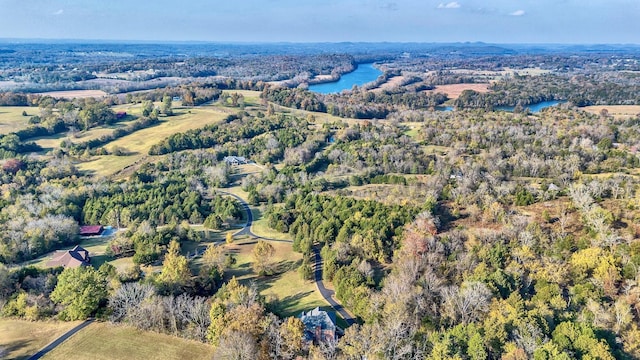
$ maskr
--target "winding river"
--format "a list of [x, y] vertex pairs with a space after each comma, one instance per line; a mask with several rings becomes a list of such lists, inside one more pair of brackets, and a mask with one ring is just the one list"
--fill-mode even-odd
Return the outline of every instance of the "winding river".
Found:
[[350, 90], [354, 85], [361, 86], [377, 79], [382, 73], [381, 71], [374, 67], [372, 63], [368, 63], [364, 64], [359, 64], [355, 70], [349, 73], [342, 75], [338, 81], [331, 82], [311, 85], [309, 86], [309, 90], [315, 92], [325, 94], [338, 93], [344, 90]]

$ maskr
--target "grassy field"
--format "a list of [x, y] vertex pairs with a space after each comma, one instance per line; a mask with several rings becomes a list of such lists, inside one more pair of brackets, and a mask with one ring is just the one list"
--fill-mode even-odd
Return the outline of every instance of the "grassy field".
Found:
[[242, 282], [247, 283], [251, 281], [255, 281], [261, 294], [266, 298], [269, 308], [280, 316], [287, 316], [298, 315], [301, 311], [311, 309], [317, 306], [330, 308], [318, 292], [314, 282], [302, 280], [297, 270], [302, 260], [302, 255], [292, 251], [291, 244], [285, 243], [271, 242], [276, 251], [274, 260], [277, 264], [278, 274], [271, 276], [259, 276], [252, 271], [252, 264], [253, 260], [251, 253], [255, 244], [254, 240], [237, 241], [226, 248], [236, 256], [236, 264], [226, 272], [225, 277], [235, 276]]
[[122, 169], [139, 161], [148, 156], [148, 150], [155, 144], [173, 134], [204, 126], [216, 122], [220, 121], [227, 115], [211, 107], [204, 107], [187, 110], [176, 110], [176, 115], [168, 118], [162, 118], [161, 123], [158, 125], [143, 129], [109, 143], [105, 147], [109, 150], [116, 146], [123, 148], [132, 153], [127, 156], [116, 156], [112, 155], [98, 156], [92, 160], [78, 164], [79, 169], [93, 174], [99, 176], [106, 176], [114, 174]]
[[5, 359], [26, 359], [33, 355], [46, 345], [64, 333], [80, 323], [79, 321], [73, 322], [32, 322], [24, 320], [10, 319], [0, 319], [0, 358]]
[[609, 115], [618, 118], [634, 117], [638, 114], [640, 114], [640, 105], [601, 105], [597, 106], [589, 106], [581, 108], [581, 109], [594, 114], [600, 114], [601, 109], [607, 109]]
[[160, 359], [164, 360], [175, 359], [212, 359], [214, 350], [212, 346], [171, 336], [138, 330], [131, 327], [120, 326], [104, 323], [93, 323], [72, 337], [43, 357], [46, 360], [74, 360], [89, 359], [94, 360], [107, 359], [111, 360], [126, 359]]
[[488, 92], [488, 86], [491, 84], [485, 83], [474, 83], [472, 84], [459, 84], [439, 85], [433, 90], [427, 90], [426, 92], [438, 93], [438, 92], [447, 94], [450, 99], [456, 99], [460, 96], [463, 91], [468, 90], [472, 90], [480, 93], [484, 93]]
[[41, 137], [33, 140], [47, 151], [59, 147], [60, 143], [65, 139], [70, 141], [73, 143], [77, 143], [84, 142], [99, 138], [104, 135], [108, 135], [118, 128], [123, 128], [129, 125], [133, 120], [128, 121], [124, 121], [108, 126], [102, 126], [93, 128], [87, 131], [80, 132], [73, 136], [68, 133], [63, 133], [52, 135], [53, 136]]
[[245, 106], [255, 106], [260, 105], [260, 91], [242, 90], [223, 90], [223, 93], [229, 93], [227, 94], [237, 93], [243, 95], [244, 99], [244, 102]]
[[[25, 128], [29, 125], [28, 121], [30, 117], [38, 114], [40, 110], [36, 107], [16, 107], [4, 106], [0, 108], [0, 134], [5, 134], [17, 131]], [[23, 116], [22, 114], [23, 110], [27, 112], [28, 116]]]
[[291, 240], [291, 236], [288, 234], [279, 232], [270, 228], [268, 225], [267, 220], [263, 215], [264, 207], [258, 209], [254, 208], [252, 209], [253, 219], [254, 220], [251, 227], [252, 232], [259, 236], [260, 236], [282, 240]]

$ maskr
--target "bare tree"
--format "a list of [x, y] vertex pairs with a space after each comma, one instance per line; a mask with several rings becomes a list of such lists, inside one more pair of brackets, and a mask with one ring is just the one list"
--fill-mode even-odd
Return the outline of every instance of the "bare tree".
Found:
[[213, 359], [218, 360], [253, 360], [258, 358], [258, 346], [254, 338], [249, 333], [238, 331], [232, 331], [221, 337], [219, 344], [216, 349]]

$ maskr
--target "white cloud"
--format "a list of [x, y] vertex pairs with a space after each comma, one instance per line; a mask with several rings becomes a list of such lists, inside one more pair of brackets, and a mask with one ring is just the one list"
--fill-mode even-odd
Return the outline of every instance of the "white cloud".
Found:
[[440, 3], [438, 6], [439, 9], [451, 9], [460, 8], [461, 6], [459, 3], [454, 1], [455, 2], [444, 3]]
[[56, 11], [52, 14], [55, 15], [62, 15], [64, 11], [65, 10], [61, 9]]
[[517, 10], [513, 12], [508, 15], [515, 16], [521, 16], [525, 15], [526, 12], [523, 10]]

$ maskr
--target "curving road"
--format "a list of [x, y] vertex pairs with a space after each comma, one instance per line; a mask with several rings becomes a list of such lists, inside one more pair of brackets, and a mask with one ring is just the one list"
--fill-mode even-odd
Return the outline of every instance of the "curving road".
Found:
[[95, 319], [89, 319], [78, 325], [59, 337], [32, 356], [27, 360], [37, 360], [49, 352], [82, 329], [92, 323]]
[[[345, 310], [343, 306], [333, 299], [334, 291], [328, 289], [324, 286], [322, 273], [323, 263], [318, 247], [313, 247], [315, 262], [314, 279], [318, 290], [321, 295], [331, 306], [346, 322], [350, 326], [356, 322], [354, 318]], [[293, 241], [289, 240], [274, 239], [257, 235], [251, 231], [251, 227], [253, 220], [253, 216], [250, 208], [247, 202], [237, 195], [224, 191], [216, 190], [217, 193], [231, 196], [237, 199], [247, 214], [247, 222], [242, 229], [233, 234], [234, 236], [245, 235], [258, 239], [288, 243], [293, 243]]]

